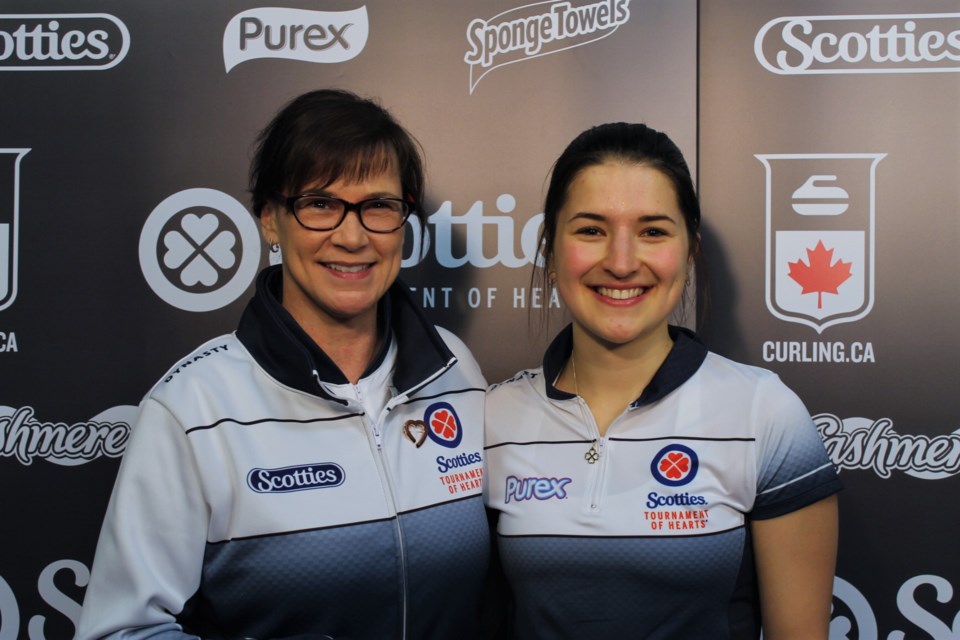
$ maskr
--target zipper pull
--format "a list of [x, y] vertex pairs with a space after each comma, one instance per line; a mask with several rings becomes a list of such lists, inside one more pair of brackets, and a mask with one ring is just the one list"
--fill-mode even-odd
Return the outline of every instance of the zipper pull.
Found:
[[[370, 426], [375, 438], [376, 446], [378, 450], [382, 450], [382, 435], [377, 423], [376, 417], [368, 414], [364, 410], [364, 414], [369, 422]], [[359, 384], [353, 384], [353, 388], [356, 400], [362, 404], [363, 404], [363, 395], [361, 387]]]
[[600, 457], [600, 453], [597, 446], [597, 440], [594, 440], [589, 451], [584, 454], [584, 459], [590, 464], [594, 464], [598, 461]]

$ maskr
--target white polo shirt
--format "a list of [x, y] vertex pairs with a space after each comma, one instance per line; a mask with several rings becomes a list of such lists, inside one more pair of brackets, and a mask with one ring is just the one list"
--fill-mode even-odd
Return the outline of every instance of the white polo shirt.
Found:
[[733, 362], [710, 352], [688, 331], [670, 328], [676, 344], [644, 393], [619, 416], [601, 439], [592, 416], [580, 399], [551, 385], [570, 353], [572, 332], [568, 326], [550, 346], [540, 369], [524, 371], [489, 391], [486, 406], [486, 504], [499, 513], [497, 535], [502, 565], [515, 597], [515, 638], [757, 638], [759, 615], [748, 521], [784, 515], [836, 492], [842, 487], [803, 402], [770, 371]]

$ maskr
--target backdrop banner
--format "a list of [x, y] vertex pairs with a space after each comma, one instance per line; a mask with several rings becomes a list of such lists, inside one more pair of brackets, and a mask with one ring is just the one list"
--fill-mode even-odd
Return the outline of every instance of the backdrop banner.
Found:
[[259, 269], [280, 259], [261, 242], [246, 188], [254, 137], [283, 103], [308, 90], [337, 86], [379, 100], [420, 140], [427, 154], [427, 225], [408, 228], [401, 277], [436, 323], [454, 331], [470, 345], [491, 383], [538, 363], [547, 342], [566, 320], [560, 300], [531, 280], [549, 166], [576, 133], [605, 121], [640, 121], [669, 133], [687, 157], [700, 186], [710, 281], [709, 314], [699, 328], [714, 352], [774, 370], [803, 398], [847, 487], [841, 496], [841, 545], [834, 592], [831, 638], [960, 638], [960, 559], [950, 532], [960, 528], [960, 451], [956, 277], [960, 231], [960, 10], [955, 0], [892, 1], [728, 0], [553, 0], [523, 3], [494, 0], [294, 0], [290, 1], [3, 0], [0, 6], [0, 528], [0, 640], [73, 637], [101, 522], [139, 401], [151, 386], [197, 344], [235, 328]]
[[709, 346], [732, 358], [772, 369], [805, 400], [847, 489], [840, 494], [841, 528], [831, 639], [960, 638], [960, 558], [953, 541], [960, 524], [960, 417], [960, 344], [956, 334], [960, 227], [960, 6], [955, 0], [906, 3], [876, 0], [837, 2], [732, 0], [700, 3], [700, 184], [711, 280], [711, 318], [702, 326]]

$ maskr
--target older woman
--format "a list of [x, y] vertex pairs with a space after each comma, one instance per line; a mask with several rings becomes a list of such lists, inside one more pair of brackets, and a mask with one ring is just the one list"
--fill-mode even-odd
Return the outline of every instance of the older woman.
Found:
[[488, 529], [480, 492], [484, 379], [472, 355], [454, 335], [430, 325], [398, 279], [405, 221], [423, 199], [423, 166], [418, 144], [382, 107], [344, 91], [322, 90], [302, 95], [283, 108], [261, 134], [250, 174], [253, 204], [265, 241], [282, 254], [282, 265], [265, 268], [235, 333], [210, 340], [181, 361], [145, 397], [108, 508], [79, 625], [78, 637], [330, 638], [462, 638], [476, 635], [480, 595], [488, 561]]
[[826, 639], [837, 541], [836, 474], [803, 403], [772, 372], [739, 364], [709, 352], [692, 332], [670, 325], [700, 254], [700, 210], [687, 166], [679, 150], [667, 136], [644, 125], [617, 123], [591, 128], [573, 140], [555, 164], [545, 204], [543, 243], [547, 278], [566, 304], [573, 321], [550, 345], [539, 369], [522, 372], [489, 392], [487, 406], [488, 503], [499, 513], [498, 546], [515, 601], [514, 638], [621, 638], [696, 639], [759, 638], [761, 623], [765, 640]]

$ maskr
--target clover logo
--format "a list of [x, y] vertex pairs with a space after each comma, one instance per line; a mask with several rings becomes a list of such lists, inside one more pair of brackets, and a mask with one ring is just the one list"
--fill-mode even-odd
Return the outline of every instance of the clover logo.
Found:
[[673, 480], [679, 480], [686, 476], [689, 472], [691, 465], [689, 456], [681, 452], [671, 452], [662, 458], [658, 466], [659, 470], [666, 478]]
[[148, 284], [158, 296], [171, 305], [184, 310], [202, 312], [220, 308], [234, 301], [249, 287], [259, 268], [261, 245], [258, 229], [251, 215], [242, 204], [227, 194], [210, 189], [196, 188], [179, 192], [167, 198], [156, 207], [148, 218], [141, 233], [139, 249], [141, 267]]
[[206, 287], [213, 287], [220, 278], [220, 271], [232, 268], [238, 261], [233, 251], [237, 238], [232, 229], [224, 229], [217, 215], [210, 213], [199, 215], [195, 213], [188, 213], [179, 220], [179, 225], [163, 234], [162, 242], [164, 247], [162, 259], [163, 265], [176, 273], [176, 277], [182, 285], [188, 288], [201, 284]]
[[453, 406], [445, 402], [439, 402], [429, 406], [425, 412], [424, 423], [429, 426], [427, 434], [431, 440], [445, 447], [456, 448], [460, 444], [463, 434], [462, 424]]
[[699, 467], [699, 457], [693, 449], [684, 445], [675, 443], [662, 448], [653, 458], [651, 465], [651, 472], [655, 479], [663, 485], [675, 487], [689, 484], [695, 477]]

